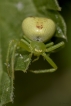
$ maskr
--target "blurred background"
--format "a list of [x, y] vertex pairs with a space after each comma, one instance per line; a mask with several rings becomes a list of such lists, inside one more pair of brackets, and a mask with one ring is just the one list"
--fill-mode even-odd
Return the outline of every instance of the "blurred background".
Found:
[[[56, 72], [52, 73], [36, 74], [29, 73], [25, 74], [22, 72], [21, 71], [15, 72], [14, 89], [14, 103], [9, 103], [5, 106], [71, 106], [71, 1], [69, 0], [58, 0], [59, 3], [62, 8], [62, 11], [60, 13], [63, 17], [67, 25], [67, 33], [68, 41], [66, 43], [65, 47], [61, 50], [60, 51], [53, 54], [51, 54], [51, 57], [57, 65], [58, 66], [58, 70]], [[44, 62], [42, 58], [40, 58], [40, 60], [34, 64], [29, 67], [42, 67], [43, 64], [43, 68], [48, 66], [46, 61], [44, 65], [43, 62]]]

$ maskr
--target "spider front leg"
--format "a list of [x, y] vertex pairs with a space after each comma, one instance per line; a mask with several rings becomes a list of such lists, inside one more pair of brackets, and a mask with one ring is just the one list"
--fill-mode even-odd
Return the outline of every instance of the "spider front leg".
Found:
[[65, 43], [63, 41], [59, 43], [50, 47], [46, 49], [46, 52], [50, 52], [62, 46], [64, 46]]
[[14, 69], [15, 59], [15, 55], [17, 47], [17, 43], [15, 43], [13, 49], [11, 60], [11, 69], [12, 73], [11, 71], [12, 77], [14, 80]]
[[13, 79], [14, 77], [14, 65], [15, 57], [15, 53], [17, 45], [17, 42], [13, 40], [12, 40], [9, 45], [7, 55], [6, 61], [8, 74], [10, 77], [11, 75]]
[[51, 46], [55, 44], [53, 42], [49, 42], [51, 43], [46, 44], [46, 48]]
[[12, 41], [10, 41], [7, 53], [6, 62], [8, 74], [9, 74], [9, 70], [10, 64], [9, 63], [10, 59], [11, 49], [13, 43], [13, 39]]
[[[20, 47], [30, 52], [29, 43], [24, 39], [19, 40], [21, 41], [12, 40], [9, 45], [7, 55], [6, 61], [7, 65], [7, 68], [9, 76], [11, 76], [14, 80], [14, 67], [15, 59], [15, 55], [17, 47]], [[10, 67], [9, 65], [10, 63]]]
[[29, 43], [32, 41], [29, 39], [24, 35], [23, 37], [24, 39], [25, 40]]
[[56, 65], [50, 57], [45, 53], [42, 54], [42, 55], [48, 62], [53, 68], [49, 69], [41, 70], [32, 71], [31, 69], [31, 72], [35, 73], [39, 74], [37, 73], [42, 73], [53, 72], [57, 70], [57, 66]]
[[53, 68], [45, 70], [47, 71], [45, 72], [53, 72], [57, 70], [57, 66], [49, 56], [45, 53], [42, 54], [42, 55], [48, 62]]

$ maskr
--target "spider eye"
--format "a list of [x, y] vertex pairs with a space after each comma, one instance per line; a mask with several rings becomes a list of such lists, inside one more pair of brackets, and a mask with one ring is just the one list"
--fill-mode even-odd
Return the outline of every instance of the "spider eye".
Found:
[[26, 36], [33, 41], [38, 41], [43, 42], [48, 40], [51, 39], [54, 34], [55, 30], [56, 30], [56, 26], [54, 22], [53, 21], [53, 20], [47, 18], [35, 17], [28, 17], [23, 21], [22, 26], [22, 28], [25, 35]]

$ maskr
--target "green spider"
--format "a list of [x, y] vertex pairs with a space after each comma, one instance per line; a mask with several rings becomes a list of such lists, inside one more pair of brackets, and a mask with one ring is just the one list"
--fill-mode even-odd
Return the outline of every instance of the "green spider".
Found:
[[[53, 20], [47, 18], [35, 17], [28, 17], [25, 19], [24, 20], [22, 24], [22, 27], [24, 34], [23, 38], [17, 42], [18, 41], [14, 41], [16, 40], [10, 42], [7, 55], [7, 69], [8, 67], [9, 62], [9, 58], [11, 51], [12, 51], [11, 63], [12, 71], [14, 71], [14, 64], [15, 58], [15, 54], [17, 47], [20, 47], [29, 52], [32, 54], [33, 54], [38, 57], [41, 55], [45, 58], [48, 63], [52, 66], [52, 68], [44, 70], [40, 70], [34, 71], [31, 72], [38, 73], [53, 72], [57, 70], [57, 66], [56, 65], [53, 61], [49, 56], [48, 54], [55, 50], [56, 49], [64, 45], [64, 42], [63, 41], [55, 45], [53, 44], [55, 43], [51, 42], [46, 44], [44, 43], [50, 41], [51, 38], [53, 37], [56, 30], [56, 25]], [[37, 57], [36, 61], [38, 59]], [[14, 45], [13, 47], [11, 46]], [[12, 47], [12, 50], [11, 49]]]

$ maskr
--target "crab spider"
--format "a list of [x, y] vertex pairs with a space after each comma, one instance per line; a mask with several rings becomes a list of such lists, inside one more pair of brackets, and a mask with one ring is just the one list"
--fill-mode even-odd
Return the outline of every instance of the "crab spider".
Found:
[[[15, 56], [16, 48], [19, 47], [20, 47], [29, 52], [32, 54], [33, 54], [38, 57], [41, 55], [45, 58], [48, 63], [52, 66], [52, 68], [44, 70], [31, 71], [31, 72], [36, 73], [42, 73], [49, 72], [53, 72], [57, 70], [57, 66], [56, 65], [53, 61], [49, 56], [48, 54], [55, 50], [56, 49], [64, 45], [64, 42], [63, 41], [55, 45], [54, 44], [53, 42], [52, 42], [45, 44], [46, 40], [48, 42], [53, 36], [56, 30], [56, 25], [53, 20], [47, 18], [35, 17], [28, 17], [25, 19], [24, 20], [22, 24], [22, 27], [24, 34], [23, 38], [21, 40], [17, 41], [14, 41], [16, 40], [10, 42], [7, 55], [7, 69], [8, 67], [10, 54], [12, 50], [11, 64], [12, 70], [13, 72], [14, 70], [14, 64]], [[37, 57], [36, 61], [38, 59]], [[12, 47], [13, 44], [13, 49]]]

